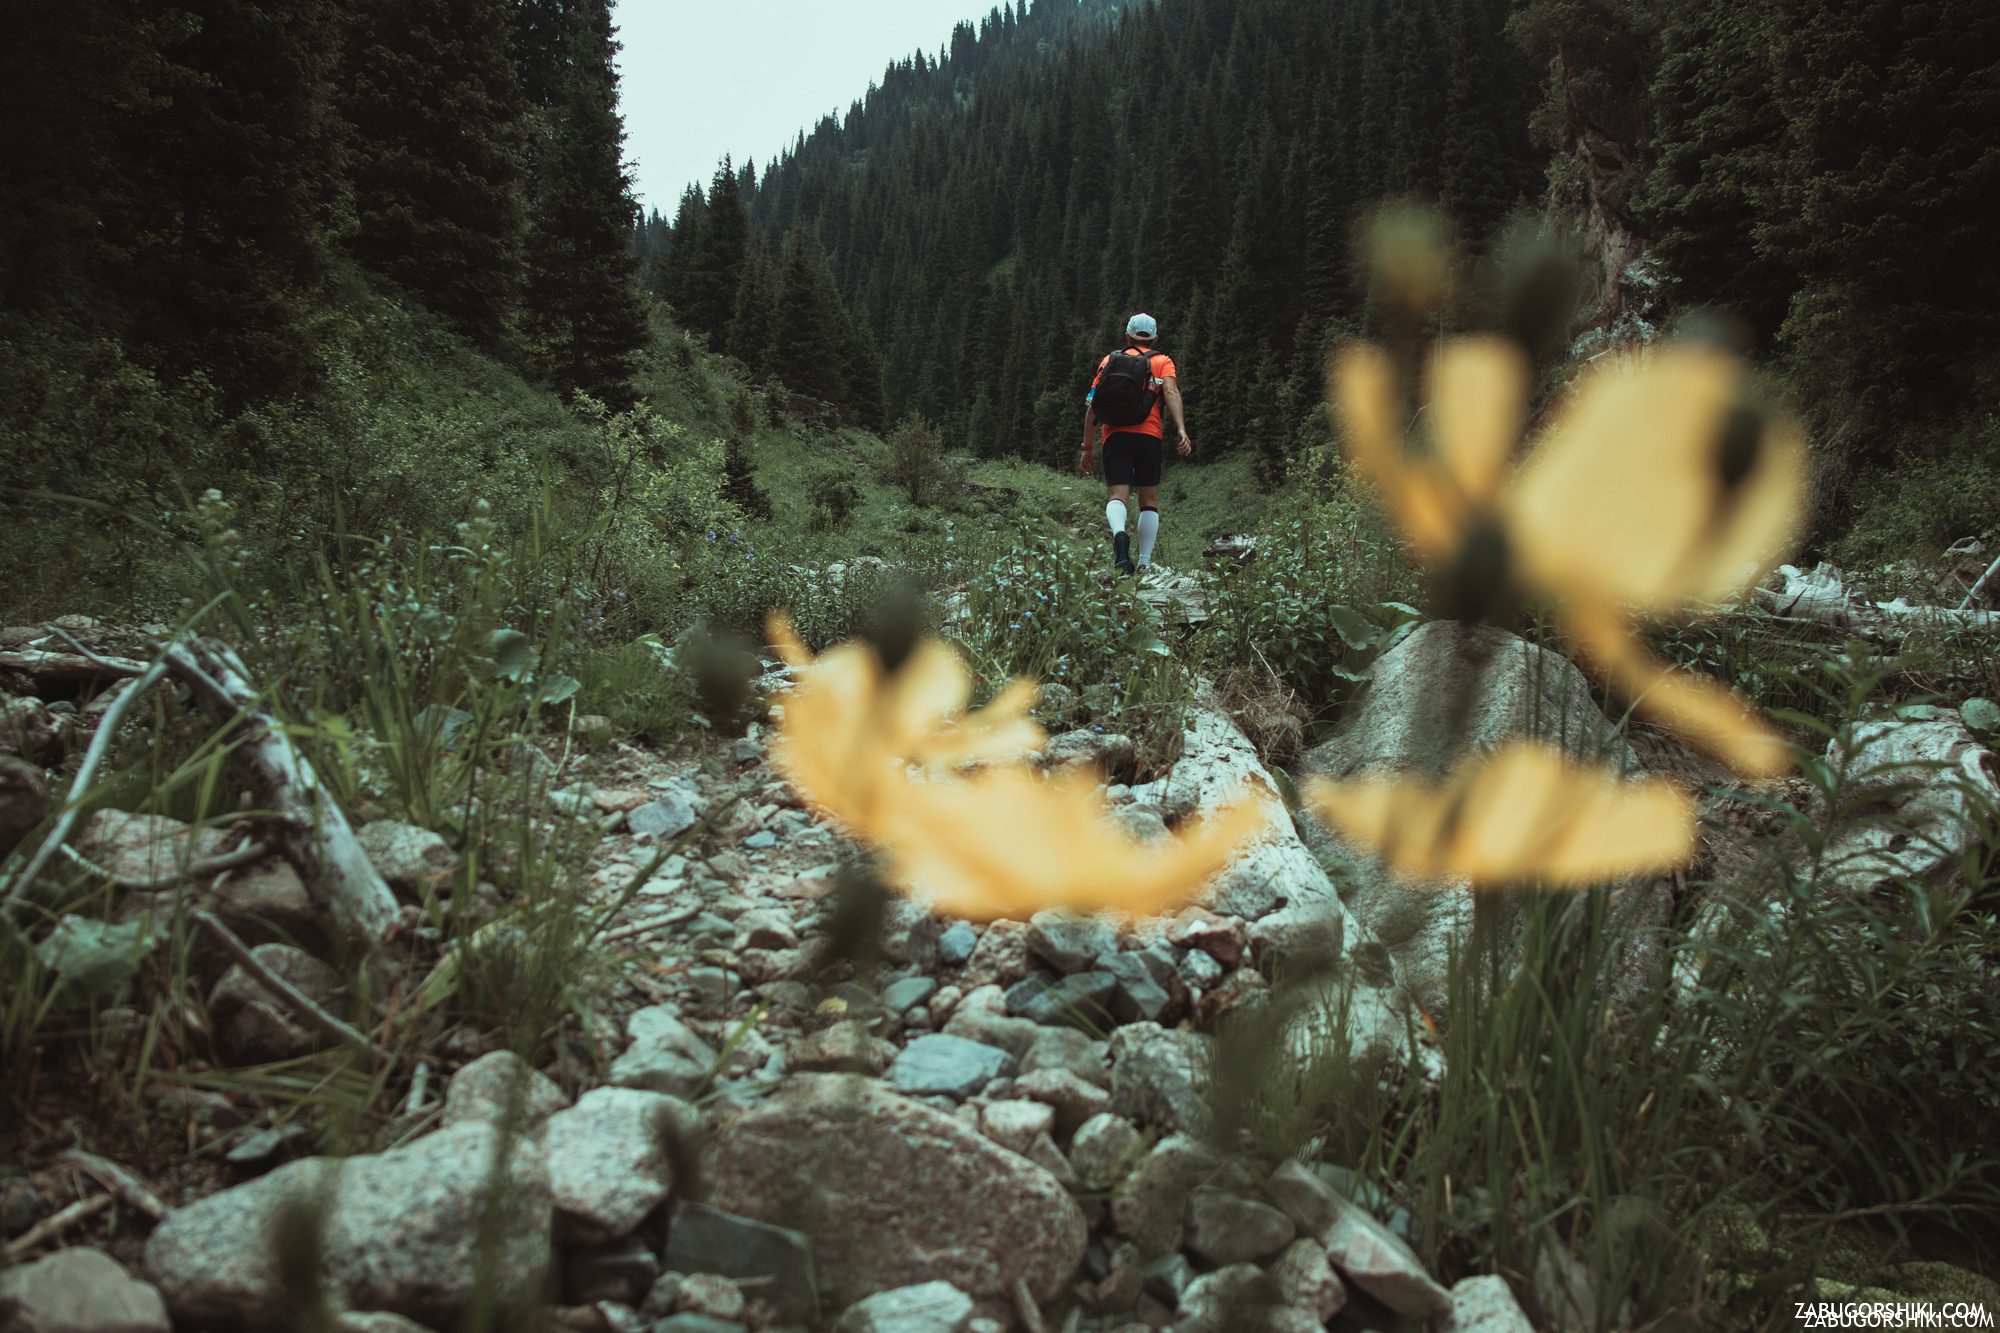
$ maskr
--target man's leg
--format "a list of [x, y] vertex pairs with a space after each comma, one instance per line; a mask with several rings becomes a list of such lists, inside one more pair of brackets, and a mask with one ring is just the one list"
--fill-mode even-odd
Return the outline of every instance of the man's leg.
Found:
[[1137, 564], [1141, 567], [1149, 566], [1158, 535], [1160, 515], [1157, 505], [1158, 487], [1141, 485], [1137, 488], [1140, 510], [1137, 522]]
[[1104, 442], [1104, 467], [1108, 496], [1106, 514], [1113, 540], [1114, 562], [1119, 574], [1130, 574], [1134, 568], [1130, 556], [1131, 539], [1127, 530], [1134, 461], [1132, 443], [1130, 438], [1115, 433]]

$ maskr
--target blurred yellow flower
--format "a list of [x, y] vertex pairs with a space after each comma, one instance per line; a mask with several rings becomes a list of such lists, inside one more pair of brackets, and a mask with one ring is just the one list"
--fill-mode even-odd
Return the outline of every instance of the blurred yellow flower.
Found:
[[1628, 782], [1607, 766], [1574, 766], [1557, 747], [1517, 740], [1483, 756], [1468, 756], [1442, 782], [1421, 776], [1371, 776], [1345, 781], [1313, 779], [1303, 791], [1308, 806], [1344, 837], [1375, 850], [1396, 873], [1411, 877], [1470, 881], [1473, 887], [1584, 888], [1685, 863], [1694, 848], [1694, 813], [1691, 799], [1673, 783], [1658, 779]]
[[1027, 715], [1035, 693], [1031, 682], [1017, 681], [977, 712], [964, 713], [972, 681], [959, 657], [942, 641], [926, 640], [892, 673], [866, 644], [845, 643], [814, 659], [781, 618], [773, 618], [770, 637], [798, 675], [772, 746], [773, 762], [808, 802], [830, 814], [881, 855], [889, 880], [947, 913], [978, 919], [1024, 918], [1051, 906], [1152, 915], [1181, 906], [1229, 861], [1235, 845], [1263, 824], [1265, 814], [1254, 801], [1242, 801], [1181, 834], [1153, 843], [1140, 842], [1109, 817], [1088, 774], [1042, 777], [1023, 762], [1044, 736]]
[[1594, 367], [1584, 375], [1518, 472], [1509, 466], [1525, 410], [1528, 362], [1517, 347], [1497, 337], [1448, 340], [1431, 357], [1425, 418], [1412, 421], [1396, 364], [1380, 349], [1361, 344], [1341, 350], [1329, 383], [1346, 426], [1350, 459], [1381, 491], [1397, 523], [1421, 558], [1448, 566], [1482, 528], [1499, 531], [1507, 577], [1550, 601], [1560, 625], [1640, 712], [1709, 749], [1746, 774], [1763, 777], [1782, 771], [1787, 761], [1783, 740], [1725, 689], [1657, 662], [1637, 641], [1630, 618], [1638, 612], [1668, 612], [1738, 593], [1769, 570], [1796, 535], [1803, 509], [1806, 445], [1795, 421], [1753, 413], [1742, 406], [1748, 373], [1739, 359], [1711, 346], [1675, 345]]

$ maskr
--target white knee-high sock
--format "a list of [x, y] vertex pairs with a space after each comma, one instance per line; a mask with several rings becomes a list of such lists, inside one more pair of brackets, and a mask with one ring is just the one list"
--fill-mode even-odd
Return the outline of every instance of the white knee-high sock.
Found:
[[1158, 535], [1160, 516], [1157, 508], [1143, 507], [1138, 518], [1138, 539], [1137, 562], [1142, 565], [1149, 564]]
[[1113, 536], [1126, 532], [1127, 514], [1127, 507], [1124, 501], [1117, 499], [1110, 499], [1106, 507], [1106, 516]]

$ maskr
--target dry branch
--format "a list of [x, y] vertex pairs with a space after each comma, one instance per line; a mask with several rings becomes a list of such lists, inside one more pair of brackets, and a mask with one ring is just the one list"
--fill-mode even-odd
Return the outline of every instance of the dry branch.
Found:
[[111, 676], [136, 677], [148, 670], [145, 663], [125, 659], [104, 657], [94, 654], [68, 653], [29, 649], [0, 652], [0, 670], [11, 670], [35, 677], [61, 681], [89, 681]]
[[0, 1265], [11, 1264], [76, 1225], [110, 1208], [116, 1201], [114, 1194], [104, 1193], [80, 1200], [55, 1213], [10, 1242], [0, 1246]]
[[394, 1063], [395, 1057], [358, 1030], [328, 1011], [288, 981], [264, 965], [249, 946], [218, 918], [206, 910], [197, 910], [191, 918], [214, 938], [243, 970], [299, 1017], [330, 1037], [384, 1063]]
[[253, 842], [231, 851], [154, 876], [121, 876], [93, 862], [71, 847], [65, 845], [61, 850], [66, 859], [88, 872], [122, 890], [144, 893], [165, 890], [185, 882], [196, 882], [261, 861], [272, 854], [270, 846]]
[[168, 673], [165, 661], [141, 669], [137, 679], [122, 687], [122, 691], [103, 716], [74, 778], [63, 812], [31, 860], [7, 887], [4, 896], [0, 898], [0, 919], [11, 923], [14, 907], [66, 842], [82, 812], [82, 799], [115, 738], [130, 705]]
[[168, 1210], [165, 1204], [151, 1188], [133, 1172], [118, 1163], [80, 1149], [71, 1149], [59, 1154], [57, 1160], [77, 1167], [127, 1206], [157, 1222], [164, 1218]]
[[312, 899], [341, 932], [360, 942], [380, 959], [399, 933], [400, 919], [396, 899], [359, 844], [343, 812], [321, 784], [309, 760], [296, 747], [263, 703], [240, 660], [229, 649], [188, 638], [166, 648], [163, 658], [175, 677], [190, 689], [199, 708], [230, 742], [232, 764], [257, 805], [286, 817], [274, 830], [274, 845], [297, 870]]

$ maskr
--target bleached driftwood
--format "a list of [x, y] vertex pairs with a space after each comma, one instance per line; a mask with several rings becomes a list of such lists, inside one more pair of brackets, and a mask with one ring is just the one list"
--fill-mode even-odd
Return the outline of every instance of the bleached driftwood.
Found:
[[[1902, 598], [1875, 603], [1856, 596], [1846, 588], [1837, 570], [1823, 563], [1806, 574], [1791, 566], [1780, 567], [1786, 585], [1781, 591], [1764, 588], [1755, 589], [1756, 604], [1776, 616], [1851, 630], [1870, 637], [1897, 639], [1918, 628], [1929, 626], [1951, 629], [2000, 629], [2000, 612], [1971, 609], [1971, 602], [1982, 586], [1976, 583], [1973, 592], [1959, 608], [1912, 605]], [[1990, 568], [1981, 583], [1994, 572]]]
[[165, 648], [162, 658], [175, 678], [189, 687], [198, 708], [230, 740], [232, 764], [257, 805], [283, 816], [268, 838], [298, 872], [312, 900], [343, 934], [362, 944], [378, 961], [387, 955], [400, 930], [400, 916], [394, 895], [358, 843], [344, 813], [319, 780], [309, 760], [296, 747], [263, 704], [240, 659], [229, 649], [197, 639], [184, 639]]
[[1968, 590], [1966, 597], [1961, 602], [1958, 611], [1972, 610], [1989, 585], [2000, 571], [2000, 557], [1996, 557]]
[[14, 908], [51, 860], [65, 845], [83, 811], [82, 797], [87, 792], [132, 703], [168, 673], [165, 661], [141, 668], [136, 679], [117, 687], [122, 691], [103, 716], [76, 773], [62, 814], [29, 862], [0, 895], [0, 920], [12, 921]]
[[146, 663], [100, 655], [49, 651], [36, 649], [0, 651], [0, 670], [9, 670], [35, 677], [59, 680], [95, 680], [110, 676], [135, 677], [147, 671]]

